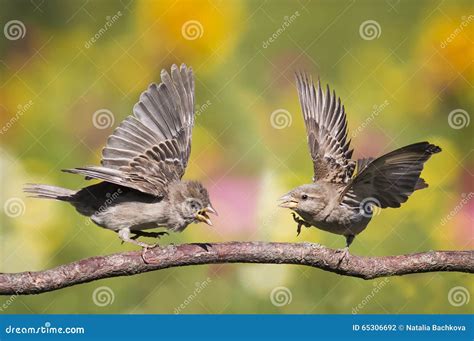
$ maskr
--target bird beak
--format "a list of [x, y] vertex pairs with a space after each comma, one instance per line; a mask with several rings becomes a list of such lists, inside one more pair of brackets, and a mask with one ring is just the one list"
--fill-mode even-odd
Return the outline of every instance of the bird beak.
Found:
[[293, 209], [297, 207], [298, 203], [290, 194], [287, 194], [278, 199], [278, 201], [281, 201], [278, 206], [284, 208], [286, 208]]
[[217, 216], [218, 216], [218, 214], [216, 210], [215, 210], [211, 204], [208, 204], [210, 205], [205, 208], [205, 210], [204, 208], [205, 212], [213, 214]]
[[210, 212], [208, 213], [213, 213], [216, 211], [213, 209], [212, 208], [213, 212], [210, 211], [208, 206], [207, 208], [206, 208], [201, 210], [196, 213], [195, 219], [201, 222], [203, 222], [209, 225], [209, 226], [213, 226], [212, 222], [209, 217], [207, 213]]

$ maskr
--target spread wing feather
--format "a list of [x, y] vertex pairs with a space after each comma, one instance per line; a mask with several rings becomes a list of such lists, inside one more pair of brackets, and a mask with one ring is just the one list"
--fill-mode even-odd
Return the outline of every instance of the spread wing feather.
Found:
[[347, 121], [344, 107], [336, 96], [335, 92], [331, 93], [328, 85], [324, 94], [319, 81], [316, 89], [311, 78], [306, 73], [296, 74], [298, 94], [303, 113], [308, 139], [308, 143], [314, 167], [314, 174], [313, 181], [321, 180], [336, 183], [347, 183], [351, 177], [354, 171], [355, 163], [350, 159], [353, 151], [350, 148], [350, 142], [347, 138]]
[[192, 129], [194, 125], [194, 78], [192, 70], [183, 64], [179, 69], [175, 64], [171, 69], [171, 76], [165, 69], [161, 73], [161, 84], [151, 84], [147, 90], [141, 94], [139, 101], [133, 108], [133, 115], [129, 116], [119, 125], [108, 139], [105, 147], [102, 152], [101, 167], [92, 166], [63, 170], [67, 172], [84, 175], [88, 178], [94, 178], [128, 187], [150, 194], [160, 196], [164, 194], [169, 183], [181, 179], [188, 163], [191, 147]]
[[365, 160], [363, 166], [358, 173], [348, 185], [342, 194], [342, 204], [355, 209], [359, 209], [364, 200], [382, 208], [391, 207], [400, 207], [401, 203], [407, 202], [409, 196], [416, 190], [425, 188], [429, 185], [420, 177], [424, 164], [432, 155], [441, 151], [439, 147], [427, 142], [420, 142], [397, 149], [374, 160]]

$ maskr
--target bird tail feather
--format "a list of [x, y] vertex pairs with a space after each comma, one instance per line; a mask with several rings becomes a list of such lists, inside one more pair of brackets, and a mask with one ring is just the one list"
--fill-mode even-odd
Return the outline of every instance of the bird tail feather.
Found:
[[427, 142], [420, 142], [400, 148], [371, 161], [364, 166], [351, 183], [343, 193], [345, 195], [348, 191], [352, 191], [361, 200], [368, 198], [374, 198], [378, 201], [380, 208], [393, 207], [400, 207], [401, 204], [407, 201], [409, 196], [416, 190], [420, 190], [429, 187], [424, 179], [420, 177], [425, 162], [434, 154], [441, 152], [441, 148]]
[[70, 201], [72, 197], [76, 194], [76, 191], [60, 187], [48, 185], [40, 184], [26, 184], [22, 191], [29, 194], [30, 197], [38, 198], [42, 198], [53, 199], [63, 201]]

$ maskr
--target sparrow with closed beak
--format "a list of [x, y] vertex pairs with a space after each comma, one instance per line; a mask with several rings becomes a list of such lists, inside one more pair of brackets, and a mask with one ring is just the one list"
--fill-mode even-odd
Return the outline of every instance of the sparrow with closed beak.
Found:
[[101, 166], [89, 166], [63, 170], [70, 173], [83, 175], [88, 179], [97, 179], [101, 182], [76, 191], [59, 187], [39, 184], [27, 184], [24, 190], [34, 197], [53, 199], [67, 202], [74, 206], [79, 213], [88, 217], [97, 225], [117, 232], [122, 241], [129, 242], [145, 248], [150, 248], [155, 246], [136, 240], [140, 236], [159, 237], [167, 232], [144, 232], [143, 230], [161, 227], [174, 232], [181, 232], [191, 223], [203, 222], [212, 226], [208, 213], [217, 214], [210, 201], [208, 190], [199, 182], [182, 180], [190, 156], [192, 131], [195, 117], [194, 108], [194, 78], [192, 70], [183, 64], [179, 69], [175, 64], [171, 69], [171, 74], [162, 69], [160, 84], [151, 84], [147, 90], [141, 94], [139, 101], [133, 108], [133, 115], [128, 116], [114, 131], [102, 152]]
[[300, 216], [292, 215], [297, 224], [298, 236], [302, 226], [309, 227], [313, 226], [325, 231], [345, 236], [347, 245], [342, 251], [341, 261], [349, 253], [348, 249], [355, 237], [365, 229], [372, 217], [375, 209], [391, 207], [396, 208], [406, 201], [413, 192], [428, 186], [420, 176], [424, 164], [433, 154], [442, 151], [439, 147], [427, 142], [415, 143], [396, 150], [377, 158], [366, 158], [355, 161], [351, 160], [352, 152], [347, 135], [347, 125], [345, 109], [335, 92], [330, 92], [329, 86], [323, 91], [319, 81], [316, 89], [311, 78], [304, 73], [296, 75], [298, 93], [307, 133], [307, 139], [313, 164], [314, 173], [313, 182], [298, 187], [281, 197], [279, 206], [293, 210]]

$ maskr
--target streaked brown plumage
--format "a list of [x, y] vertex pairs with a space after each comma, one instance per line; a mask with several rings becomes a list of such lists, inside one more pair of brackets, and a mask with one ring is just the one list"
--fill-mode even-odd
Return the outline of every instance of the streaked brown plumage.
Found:
[[294, 219], [298, 224], [298, 235], [302, 225], [307, 227], [314, 226], [320, 229], [346, 237], [346, 245], [341, 260], [348, 252], [348, 248], [355, 236], [364, 230], [371, 219], [374, 208], [400, 207], [414, 191], [428, 186], [420, 176], [424, 164], [433, 154], [442, 151], [439, 147], [427, 142], [421, 142], [403, 147], [375, 159], [371, 158], [351, 160], [352, 152], [347, 135], [347, 123], [345, 109], [335, 92], [331, 93], [328, 85], [324, 94], [319, 81], [316, 88], [310, 76], [303, 73], [296, 75], [298, 93], [307, 132], [308, 143], [314, 167], [313, 183], [299, 186], [280, 198], [280, 207], [290, 208], [302, 218], [298, 218], [293, 212]]
[[[158, 237], [163, 233], [148, 233], [141, 230], [160, 227], [177, 232], [183, 231], [191, 222], [204, 222], [212, 226], [208, 213], [216, 213], [211, 204], [207, 190], [199, 182], [182, 180], [190, 156], [192, 131], [194, 124], [194, 78], [192, 70], [183, 64], [179, 69], [175, 64], [171, 69], [171, 76], [165, 69], [161, 73], [161, 84], [151, 84], [148, 89], [141, 94], [139, 101], [133, 108], [133, 115], [128, 116], [114, 131], [102, 152], [101, 166], [90, 166], [63, 170], [66, 172], [83, 175], [88, 179], [98, 179], [104, 181], [77, 191], [46, 185], [32, 184], [25, 186], [25, 191], [36, 197], [54, 199], [69, 202], [82, 214], [89, 217], [97, 225], [116, 231], [121, 239], [145, 247], [155, 246], [135, 240], [138, 235]], [[136, 236], [130, 237], [131, 231]]]

